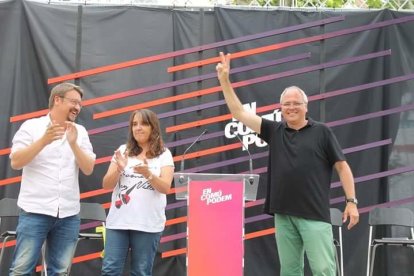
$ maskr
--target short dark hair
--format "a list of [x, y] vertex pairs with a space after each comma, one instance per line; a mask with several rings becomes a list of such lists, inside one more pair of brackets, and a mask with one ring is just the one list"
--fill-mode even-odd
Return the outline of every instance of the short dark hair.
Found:
[[54, 100], [55, 96], [64, 97], [66, 93], [72, 90], [74, 90], [78, 92], [82, 99], [84, 93], [82, 88], [81, 87], [71, 83], [69, 83], [65, 82], [67, 83], [62, 83], [55, 86], [51, 91], [49, 99], [49, 109], [53, 109], [52, 108], [54, 105]]

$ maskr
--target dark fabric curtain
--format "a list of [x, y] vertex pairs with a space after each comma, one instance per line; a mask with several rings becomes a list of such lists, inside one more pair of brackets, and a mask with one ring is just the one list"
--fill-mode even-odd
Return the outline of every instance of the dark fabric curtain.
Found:
[[[49, 78], [103, 66], [284, 28], [344, 15], [343, 20], [337, 22], [238, 43], [73, 80], [85, 89], [85, 100], [208, 74], [215, 72], [215, 64], [168, 74], [167, 67], [217, 56], [219, 51], [234, 53], [264, 46], [346, 30], [356, 27], [414, 15], [386, 10], [349, 12], [335, 11], [254, 10], [221, 8], [195, 10], [110, 6], [78, 6], [52, 5], [20, 0], [0, 2], [0, 37], [1, 129], [0, 150], [9, 148], [14, 134], [23, 121], [10, 122], [10, 117], [47, 108], [49, 91], [53, 85], [48, 85]], [[366, 267], [368, 238], [368, 214], [365, 207], [412, 197], [414, 193], [412, 166], [414, 166], [413, 141], [414, 116], [411, 108], [380, 115], [376, 112], [397, 109], [414, 103], [414, 81], [407, 80], [309, 102], [309, 117], [328, 123], [373, 113], [372, 118], [336, 125], [332, 128], [344, 149], [392, 138], [391, 144], [354, 152], [346, 155], [356, 178], [405, 167], [408, 173], [379, 177], [357, 183], [356, 188], [361, 210], [361, 222], [353, 231], [344, 230], [344, 261], [346, 275], [364, 275]], [[230, 78], [235, 82], [312, 66], [391, 49], [391, 55], [293, 75], [238, 88], [237, 93], [243, 103], [257, 108], [277, 103], [284, 88], [293, 85], [300, 86], [311, 97], [338, 90], [412, 74], [414, 70], [414, 58], [411, 53], [414, 46], [413, 21], [315, 41], [232, 60], [233, 68], [309, 53], [309, 58], [234, 74]], [[170, 143], [197, 136], [206, 128], [209, 134], [223, 132], [230, 120], [175, 132], [166, 132], [168, 127], [226, 114], [229, 109], [219, 101], [224, 98], [220, 92], [150, 107], [161, 117], [164, 141]], [[205, 80], [170, 87], [83, 108], [78, 121], [90, 131], [128, 121], [129, 112], [94, 120], [94, 114], [126, 106], [157, 100], [219, 85], [216, 77]], [[266, 235], [245, 241], [245, 275], [279, 275], [279, 266], [274, 235]], [[377, 261], [375, 275], [412, 275], [414, 271], [409, 262], [410, 252], [382, 250]], [[185, 255], [161, 259], [161, 253], [185, 247], [185, 238], [160, 244], [154, 268], [154, 275], [185, 275]], [[127, 127], [90, 135], [97, 158], [110, 156], [116, 148], [126, 140]], [[11, 170], [7, 153], [0, 156], [0, 197], [18, 197], [19, 183], [5, 183], [22, 172]], [[246, 156], [246, 152], [238, 149], [187, 160], [185, 165], [189, 169]], [[92, 177], [80, 176], [81, 193], [101, 189], [101, 181], [109, 163], [96, 164]], [[102, 260], [94, 259], [74, 264], [72, 268], [72, 275], [99, 275]], [[212, 138], [196, 144], [192, 152], [239, 142], [236, 138], [227, 138], [221, 133]], [[248, 161], [232, 165], [215, 167], [201, 171], [208, 173], [240, 173], [248, 170]], [[272, 218], [245, 224], [245, 232], [250, 233], [274, 227]], [[84, 242], [78, 246], [76, 257], [99, 251], [102, 247], [99, 242]], [[1, 275], [6, 275], [10, 264], [13, 247], [8, 247], [0, 271]], [[166, 227], [164, 236], [186, 232], [185, 223]], [[167, 219], [186, 216], [186, 207], [166, 210]], [[257, 199], [265, 198], [266, 170], [261, 174]], [[262, 215], [262, 205], [246, 209], [245, 218]], [[106, 203], [110, 201], [110, 193], [84, 199], [91, 202]], [[181, 155], [190, 143], [170, 147], [173, 155]], [[268, 148], [251, 144], [249, 148], [251, 154], [265, 153]], [[254, 169], [266, 167], [266, 157], [254, 159]], [[332, 188], [331, 199], [343, 196], [342, 187]], [[174, 195], [168, 195], [168, 204], [176, 203]], [[331, 205], [343, 210], [345, 204], [341, 202]], [[270, 110], [259, 115], [278, 114], [277, 110]], [[414, 208], [412, 200], [402, 206]], [[185, 108], [198, 107], [194, 111], [184, 112]], [[336, 174], [331, 181], [339, 181]], [[177, 161], [176, 172], [181, 167]]]

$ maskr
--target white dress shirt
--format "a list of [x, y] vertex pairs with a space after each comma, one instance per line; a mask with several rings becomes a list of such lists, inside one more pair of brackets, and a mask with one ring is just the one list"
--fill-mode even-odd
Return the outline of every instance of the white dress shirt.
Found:
[[[75, 157], [65, 136], [61, 139], [53, 142], [42, 149], [37, 156], [23, 168], [21, 185], [18, 200], [18, 206], [27, 212], [47, 215], [62, 218], [78, 214], [80, 210], [80, 196], [78, 176], [79, 172], [79, 168], [75, 161]], [[13, 139], [10, 157], [15, 152], [28, 146], [42, 137], [50, 123], [50, 114], [42, 117], [28, 120], [24, 122], [16, 133]], [[94, 159], [96, 158], [86, 130], [82, 125], [75, 124], [78, 133], [77, 142], [80, 148], [88, 155]]]

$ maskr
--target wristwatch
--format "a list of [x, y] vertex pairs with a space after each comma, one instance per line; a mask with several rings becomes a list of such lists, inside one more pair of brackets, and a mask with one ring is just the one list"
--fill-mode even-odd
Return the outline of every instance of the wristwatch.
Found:
[[346, 203], [354, 203], [356, 206], [358, 203], [358, 202], [357, 198], [347, 198], [346, 201]]

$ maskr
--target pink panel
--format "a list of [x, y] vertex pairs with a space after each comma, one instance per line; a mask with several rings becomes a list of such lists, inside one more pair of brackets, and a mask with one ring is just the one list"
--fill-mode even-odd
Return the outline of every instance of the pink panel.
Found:
[[188, 230], [187, 259], [188, 257], [188, 276], [234, 276], [243, 275], [243, 182], [215, 181], [192, 181], [189, 185]]

